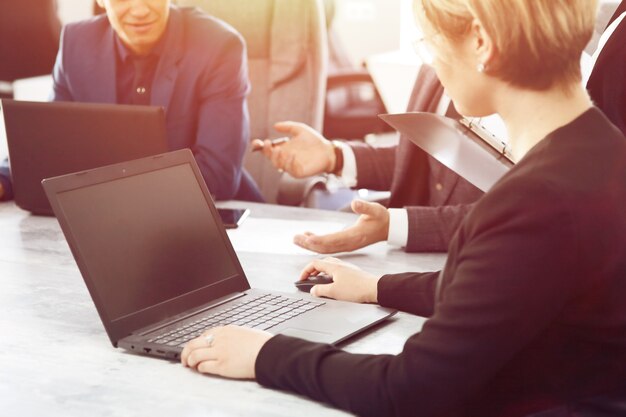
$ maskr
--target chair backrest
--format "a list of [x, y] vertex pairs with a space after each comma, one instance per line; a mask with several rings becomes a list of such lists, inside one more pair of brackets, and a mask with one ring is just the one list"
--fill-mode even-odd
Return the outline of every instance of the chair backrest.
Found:
[[61, 23], [57, 15], [57, 10], [56, 0], [20, 0], [18, 1], [1, 1], [0, 6], [0, 81], [8, 82], [18, 79], [51, 73], [58, 50], [61, 30]]
[[[252, 138], [269, 138], [279, 136], [273, 129], [274, 123], [285, 120], [299, 121], [321, 131], [322, 127], [326, 84], [327, 50], [325, 21], [322, 0], [176, 0], [177, 5], [185, 7], [197, 7], [231, 25], [241, 33], [247, 44], [250, 77], [252, 90], [248, 100]], [[267, 202], [276, 202], [281, 175], [261, 155], [248, 153], [245, 160], [245, 166], [257, 182]]]

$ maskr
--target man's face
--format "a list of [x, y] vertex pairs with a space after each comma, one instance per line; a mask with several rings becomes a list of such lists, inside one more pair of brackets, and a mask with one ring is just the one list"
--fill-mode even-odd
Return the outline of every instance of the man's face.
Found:
[[139, 55], [145, 55], [151, 52], [162, 36], [166, 28], [169, 16], [169, 7], [172, 0], [98, 0], [99, 5], [106, 9], [107, 16], [111, 25], [124, 44], [135, 53]]

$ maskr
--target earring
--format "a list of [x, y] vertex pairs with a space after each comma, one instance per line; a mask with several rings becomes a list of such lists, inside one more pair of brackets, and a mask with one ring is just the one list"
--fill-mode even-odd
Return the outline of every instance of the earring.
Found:
[[481, 63], [479, 63], [476, 68], [478, 72], [483, 73], [485, 72], [486, 68], [485, 64]]

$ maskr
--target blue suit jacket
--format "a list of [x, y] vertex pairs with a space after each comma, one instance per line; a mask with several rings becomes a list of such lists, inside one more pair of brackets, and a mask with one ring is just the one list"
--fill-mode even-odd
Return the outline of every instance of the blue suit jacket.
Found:
[[[195, 9], [172, 7], [164, 41], [164, 47], [153, 81], [151, 104], [165, 108], [169, 145], [172, 150], [191, 148], [211, 193], [218, 199], [240, 199], [259, 200], [255, 185], [247, 175], [242, 175], [243, 156], [249, 141], [249, 126], [246, 99], [249, 89], [245, 44], [241, 36], [230, 26]], [[53, 74], [54, 81], [53, 100], [107, 103], [116, 103], [116, 63], [115, 34], [106, 16], [98, 16], [88, 20], [67, 25], [63, 31], [60, 48]]]

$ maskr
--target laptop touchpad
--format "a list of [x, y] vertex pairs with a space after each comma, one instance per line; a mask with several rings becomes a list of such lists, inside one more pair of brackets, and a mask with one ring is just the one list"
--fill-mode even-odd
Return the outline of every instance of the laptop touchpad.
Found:
[[331, 333], [295, 328], [290, 327], [279, 331], [279, 334], [300, 338], [307, 340], [319, 340], [325, 338], [323, 337], [331, 334]]

